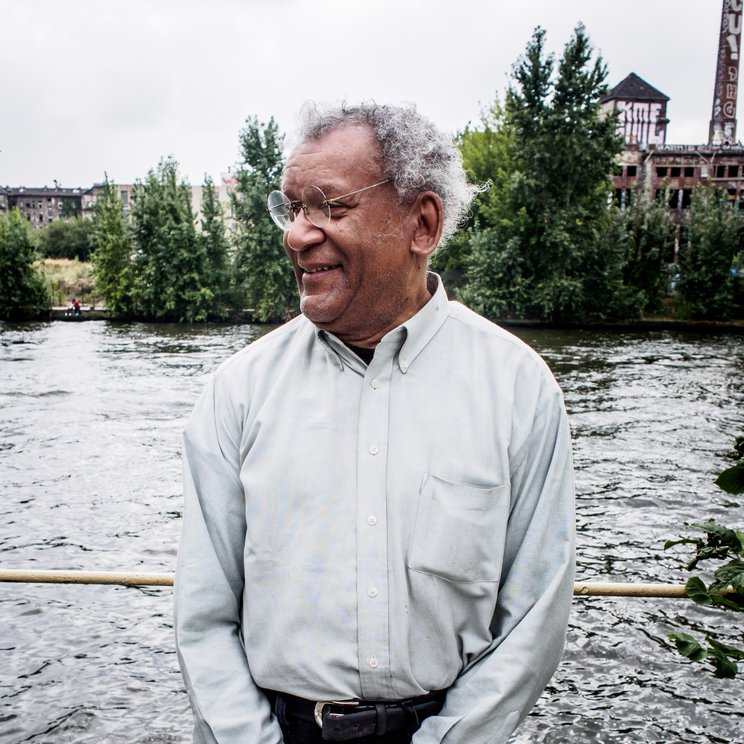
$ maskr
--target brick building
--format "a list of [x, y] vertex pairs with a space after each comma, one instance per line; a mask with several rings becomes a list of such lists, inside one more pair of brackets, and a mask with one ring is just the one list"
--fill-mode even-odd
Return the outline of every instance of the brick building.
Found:
[[690, 205], [693, 187], [699, 183], [707, 183], [725, 191], [730, 201], [744, 209], [744, 146], [736, 138], [736, 113], [743, 7], [741, 0], [723, 0], [714, 96], [707, 144], [671, 145], [666, 143], [667, 111], [668, 97], [633, 72], [609, 92], [602, 102], [603, 111], [618, 111], [618, 125], [625, 141], [618, 174], [613, 176], [616, 200], [622, 205], [626, 204], [635, 186], [656, 197], [665, 196], [671, 209], [682, 210]]
[[26, 218], [34, 228], [43, 228], [55, 220], [81, 214], [83, 189], [77, 188], [45, 187], [22, 187], [6, 187], [0, 190], [0, 212], [6, 212], [17, 208]]
[[666, 192], [671, 209], [684, 209], [689, 206], [693, 187], [698, 183], [709, 183], [726, 191], [730, 199], [744, 208], [744, 146], [737, 142], [719, 144], [681, 145], [666, 145], [667, 105], [669, 98], [632, 72], [604, 98], [602, 104], [604, 111], [619, 111], [619, 126], [625, 139], [625, 147], [621, 157], [620, 172], [613, 177], [616, 200], [622, 205], [628, 203], [633, 187], [638, 186], [654, 195]]
[[[89, 188], [29, 187], [0, 187], [0, 214], [6, 213], [16, 207], [33, 227], [39, 229], [44, 228], [54, 221], [78, 216], [83, 217], [92, 217], [95, 204], [104, 187], [104, 183], [97, 183]], [[227, 172], [215, 186], [219, 202], [221, 203], [226, 221], [229, 225], [233, 224], [230, 194], [235, 187], [234, 177]], [[115, 184], [124, 214], [128, 215], [132, 205], [134, 184]], [[191, 187], [192, 207], [197, 221], [201, 216], [202, 186]]]

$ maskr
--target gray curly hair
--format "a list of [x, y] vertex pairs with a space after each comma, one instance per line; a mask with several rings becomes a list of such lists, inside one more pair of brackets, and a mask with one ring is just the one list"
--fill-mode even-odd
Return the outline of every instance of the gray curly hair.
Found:
[[413, 104], [403, 106], [379, 105], [373, 102], [363, 102], [357, 105], [320, 106], [311, 102], [304, 105], [300, 115], [300, 124], [292, 151], [305, 142], [315, 140], [336, 129], [346, 126], [365, 125], [370, 128], [380, 147], [382, 167], [387, 178], [393, 179], [401, 203], [412, 201], [420, 192], [432, 191], [438, 194], [443, 204], [443, 229], [440, 245], [446, 243], [466, 216], [472, 201], [481, 188], [468, 182], [461, 155], [451, 138], [442, 132], [429, 120], [418, 112]]

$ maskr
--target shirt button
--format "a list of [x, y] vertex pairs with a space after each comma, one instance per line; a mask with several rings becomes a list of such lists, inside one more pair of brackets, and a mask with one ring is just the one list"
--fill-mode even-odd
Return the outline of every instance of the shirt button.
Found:
[[368, 660], [368, 664], [370, 668], [375, 669], [378, 667], [378, 661], [376, 657], [372, 657]]
[[380, 387], [380, 383], [378, 379], [373, 379], [371, 382], [371, 387], [376, 390]]
[[406, 368], [409, 366], [409, 363], [407, 359], [405, 358], [404, 357], [401, 361], [401, 367], [405, 369]]
[[378, 594], [378, 589], [374, 586], [370, 586], [367, 593], [370, 598], [375, 598]]
[[369, 453], [373, 455], [374, 455], [378, 454], [379, 450], [379, 448], [375, 445], [373, 445], [369, 447]]
[[374, 526], [377, 524], [377, 520], [376, 516], [372, 514], [368, 516], [367, 521], [370, 526]]

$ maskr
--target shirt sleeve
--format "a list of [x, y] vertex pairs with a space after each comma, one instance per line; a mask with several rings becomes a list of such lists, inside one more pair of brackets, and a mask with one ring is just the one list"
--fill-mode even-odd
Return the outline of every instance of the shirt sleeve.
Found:
[[177, 655], [195, 718], [194, 741], [198, 744], [277, 744], [282, 742], [282, 732], [265, 696], [254, 682], [245, 653], [241, 633], [241, 605], [244, 581], [243, 554], [246, 530], [244, 496], [239, 477], [239, 454], [240, 428], [235, 411], [220, 401], [213, 381], [206, 388], [195, 408], [184, 432], [184, 508], [182, 536], [178, 554], [175, 585], [175, 625]]
[[562, 654], [572, 598], [575, 561], [575, 530], [573, 474], [569, 428], [561, 394], [556, 388], [548, 401], [535, 415], [530, 437], [511, 472], [512, 497], [500, 587], [491, 627], [492, 641], [482, 654], [465, 667], [447, 694], [445, 705], [439, 715], [427, 719], [413, 738], [414, 744], [499, 744], [506, 741], [517, 726], [527, 715], [557, 667]]

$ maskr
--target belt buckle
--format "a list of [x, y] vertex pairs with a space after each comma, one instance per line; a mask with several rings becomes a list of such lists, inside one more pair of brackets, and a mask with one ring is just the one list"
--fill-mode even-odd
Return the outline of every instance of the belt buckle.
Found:
[[335, 706], [340, 706], [355, 707], [359, 705], [359, 700], [335, 700], [333, 701], [320, 701], [315, 704], [314, 711], [314, 718], [316, 723], [322, 730], [323, 726], [323, 712], [325, 707], [334, 705]]

